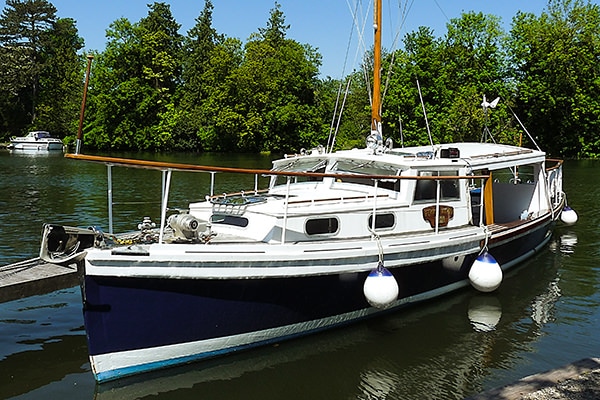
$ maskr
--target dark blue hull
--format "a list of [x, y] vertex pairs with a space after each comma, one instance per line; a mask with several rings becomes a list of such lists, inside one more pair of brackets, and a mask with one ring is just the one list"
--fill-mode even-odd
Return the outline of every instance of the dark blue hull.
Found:
[[[90, 338], [89, 349], [91, 355], [153, 347], [241, 334], [321, 319], [369, 308], [363, 293], [363, 285], [368, 272], [357, 274], [286, 278], [221, 280], [179, 279], [153, 279], [86, 276], [84, 312], [86, 327]], [[400, 286], [400, 296], [405, 297], [428, 291], [464, 278], [444, 271], [440, 263], [407, 267], [393, 272]]]
[[[372, 316], [382, 312], [370, 307], [363, 294], [363, 284], [369, 272], [284, 278], [238, 279], [186, 279], [109, 277], [85, 275], [83, 287], [84, 305], [84, 317], [93, 369], [99, 381], [115, 379], [124, 376], [183, 363], [305, 334]], [[451, 269], [441, 261], [390, 269], [399, 285], [399, 300], [392, 309], [438, 296], [468, 285], [468, 271], [477, 254], [473, 254]], [[551, 223], [549, 219], [529, 228], [528, 232], [518, 231], [490, 240], [489, 251], [505, 269], [532, 254], [549, 240]], [[94, 366], [94, 357], [122, 357], [148, 348], [160, 354], [161, 349], [170, 348], [187, 343], [188, 348], [176, 357], [168, 360], [150, 362], [141, 357], [139, 363], [122, 369], [118, 363], [102, 366]], [[220, 340], [228, 346], [213, 347], [214, 340]]]

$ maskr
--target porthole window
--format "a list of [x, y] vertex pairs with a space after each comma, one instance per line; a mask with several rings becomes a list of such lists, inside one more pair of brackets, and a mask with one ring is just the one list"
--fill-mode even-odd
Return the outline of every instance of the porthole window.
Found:
[[323, 218], [313, 219], [307, 220], [305, 227], [307, 235], [331, 234], [336, 233], [339, 228], [339, 222], [337, 218], [330, 217], [328, 218]]
[[249, 223], [247, 218], [238, 216], [228, 215], [212, 214], [210, 222], [214, 224], [220, 224], [236, 226], [241, 227], [247, 227]]
[[[392, 228], [395, 224], [395, 215], [392, 213], [385, 213], [383, 214], [376, 214], [375, 223], [375, 229], [381, 229]], [[373, 216], [371, 215], [368, 220], [368, 226], [369, 228], [373, 227]]]

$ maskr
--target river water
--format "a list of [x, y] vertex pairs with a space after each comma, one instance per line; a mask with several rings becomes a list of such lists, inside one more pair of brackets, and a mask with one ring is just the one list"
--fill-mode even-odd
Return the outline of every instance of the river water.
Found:
[[[231, 356], [102, 385], [95, 385], [88, 360], [79, 289], [74, 287], [0, 304], [0, 398], [31, 399], [49, 398], [76, 399], [324, 399], [460, 399], [503, 384], [586, 357], [600, 357], [600, 192], [597, 175], [600, 161], [566, 161], [564, 169], [569, 205], [579, 213], [579, 222], [571, 227], [559, 223], [552, 240], [544, 251], [509, 273], [498, 291], [484, 295], [468, 289], [419, 306], [359, 324]], [[42, 222], [52, 222], [80, 226], [97, 225], [108, 231], [105, 166], [65, 159], [61, 156], [26, 156], [0, 151], [0, 261], [3, 265], [37, 256]], [[158, 222], [161, 172], [113, 167], [114, 231], [135, 229], [144, 216], [150, 216]], [[255, 168], [269, 168], [269, 156], [221, 155], [166, 155], [118, 154], [125, 157], [148, 158], [187, 163]], [[185, 208], [188, 200], [200, 200], [208, 193], [209, 175], [173, 173], [173, 206]], [[241, 180], [218, 175], [216, 193], [254, 188], [253, 176]]]

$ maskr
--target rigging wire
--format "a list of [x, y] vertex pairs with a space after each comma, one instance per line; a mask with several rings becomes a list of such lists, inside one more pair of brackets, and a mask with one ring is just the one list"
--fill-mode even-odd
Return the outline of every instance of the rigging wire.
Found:
[[[355, 56], [355, 64], [361, 53], [366, 55], [362, 63], [362, 72], [369, 97], [369, 105], [373, 105], [372, 90], [371, 73], [368, 68], [370, 64], [366, 58], [370, 55], [365, 40], [365, 31], [368, 19], [369, 11], [365, 12], [364, 5], [362, 0], [354, 0], [354, 5], [351, 4], [350, 0], [346, 0], [347, 4], [352, 16], [352, 24], [356, 28], [358, 35], [358, 44]], [[390, 30], [392, 39], [391, 58], [388, 68], [382, 94], [382, 102], [385, 97], [390, 84], [395, 63], [396, 51], [400, 37], [400, 34], [405, 25], [408, 15], [414, 4], [415, 0], [406, 1], [398, 0], [398, 23], [399, 27], [394, 32]], [[339, 84], [334, 113], [331, 122], [329, 135], [325, 152], [332, 152], [341, 121], [341, 117], [350, 86], [350, 79], [347, 83], [346, 91], [340, 106], [340, 99], [342, 95], [343, 81]], [[352, 40], [352, 35], [351, 33], [347, 46], [342, 76], [344, 76], [346, 68]], [[390, 21], [390, 26], [393, 26], [392, 13], [388, 13]], [[373, 0], [368, 1], [368, 8], [373, 9]], [[388, 0], [388, 7], [391, 11], [391, 0]], [[402, 137], [402, 126], [400, 128]]]
[[[357, 30], [359, 33], [359, 46], [357, 46], [357, 59], [360, 51], [362, 48], [362, 54], [368, 55], [368, 48], [366, 44], [364, 39], [368, 13], [363, 12], [362, 1], [358, 0], [356, 4], [355, 14], [353, 15], [353, 19], [357, 21], [357, 15], [365, 15], [361, 29], [357, 24]], [[369, 103], [372, 107], [373, 101], [372, 95], [371, 76], [367, 68], [367, 64], [363, 58], [362, 67], [362, 72], [364, 76], [365, 82], [368, 89], [367, 91], [369, 98]], [[372, 9], [374, 4], [371, 0], [368, 3], [368, 7]], [[358, 13], [359, 5], [361, 13]]]
[[434, 146], [430, 129], [429, 125], [426, 111], [419, 82], [417, 78], [416, 84], [417, 83], [418, 90], [421, 103], [424, 114], [429, 140], [432, 147]]
[[[395, 34], [392, 35], [393, 41], [392, 39], [391, 55], [392, 55], [388, 69], [384, 86], [382, 97], [382, 103], [386, 95], [391, 79], [393, 71], [393, 67], [395, 63], [396, 51], [401, 32], [404, 27], [408, 14], [414, 3], [414, 0], [410, 1], [410, 7], [408, 1], [404, 3], [404, 7], [402, 7], [402, 0], [398, 0], [398, 9], [400, 10], [399, 17], [400, 20], [398, 29], [397, 29]], [[393, 26], [391, 19], [391, 13], [389, 13], [390, 17], [390, 26]], [[391, 4], [388, 8], [391, 9]]]
[[534, 145], [536, 146], [537, 150], [541, 151], [541, 148], [540, 148], [535, 140], [528, 130], [526, 128], [519, 118], [510, 106], [510, 105], [507, 104], [507, 106], [520, 125]]
[[[341, 121], [342, 116], [345, 104], [349, 91], [351, 80], [352, 79], [351, 74], [348, 78], [348, 80], [345, 93], [343, 99], [342, 104], [340, 108], [336, 126], [335, 125], [335, 130], [333, 132], [333, 136], [330, 144], [328, 140], [328, 142], [329, 150], [326, 146], [325, 153], [332, 152], [335, 142]], [[340, 88], [341, 86], [341, 81], [340, 83]], [[338, 101], [339, 99], [339, 94], [338, 96]], [[333, 122], [332, 120], [332, 124], [333, 126]]]
[[434, 0], [435, 3], [440, 11], [446, 19], [447, 21], [451, 21], [450, 20], [440, 5], [437, 0]]
[[399, 125], [400, 143], [402, 149], [404, 146], [404, 142], [403, 131], [401, 114], [400, 105], [398, 107], [398, 115]]
[[[337, 93], [336, 100], [328, 137], [327, 144], [325, 149], [325, 153], [333, 150], [334, 145], [337, 134], [337, 128], [339, 128], [339, 119], [341, 116], [343, 109], [343, 103], [341, 109], [339, 104], [341, 96], [343, 86], [343, 82], [344, 81], [340, 80]], [[357, 13], [351, 9], [351, 14], [353, 15], [353, 19], [344, 59], [341, 76], [343, 77], [345, 75], [348, 62], [348, 58], [353, 37], [354, 27], [356, 23], [356, 19], [355, 17]], [[334, 128], [336, 117], [339, 113], [338, 123], [335, 129]], [[346, 0], [349, 7], [351, 6]], [[355, 54], [355, 58], [357, 57]], [[358, 49], [357, 52], [358, 55]]]

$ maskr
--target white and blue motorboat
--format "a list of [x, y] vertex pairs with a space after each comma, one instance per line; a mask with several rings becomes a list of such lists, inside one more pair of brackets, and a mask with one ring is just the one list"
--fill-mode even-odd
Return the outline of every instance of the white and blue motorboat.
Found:
[[64, 143], [59, 139], [51, 136], [49, 132], [45, 131], [33, 131], [22, 137], [13, 137], [10, 139], [10, 143], [7, 148], [14, 151], [37, 152], [63, 152]]

